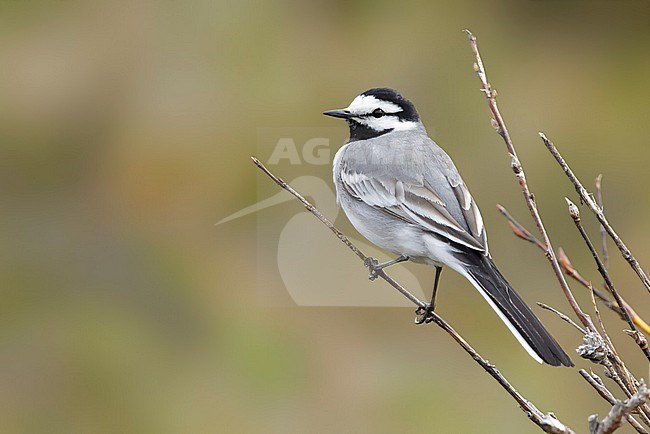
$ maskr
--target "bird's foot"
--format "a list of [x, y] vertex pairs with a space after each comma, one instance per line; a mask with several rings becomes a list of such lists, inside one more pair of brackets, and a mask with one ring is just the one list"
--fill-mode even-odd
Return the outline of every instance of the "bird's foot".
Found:
[[392, 265], [409, 260], [409, 256], [401, 255], [395, 259], [380, 264], [376, 258], [368, 257], [364, 260], [364, 265], [369, 268], [369, 278], [371, 281], [376, 279], [381, 271], [385, 268]]
[[378, 274], [382, 269], [383, 268], [376, 258], [369, 257], [368, 256], [364, 262], [364, 264], [369, 270], [369, 280], [373, 281], [374, 280], [378, 277]]
[[436, 305], [428, 304], [423, 307], [421, 306], [417, 308], [415, 312], [416, 316], [415, 321], [414, 319], [415, 324], [420, 325], [420, 324], [429, 323], [433, 321], [433, 317], [435, 306]]

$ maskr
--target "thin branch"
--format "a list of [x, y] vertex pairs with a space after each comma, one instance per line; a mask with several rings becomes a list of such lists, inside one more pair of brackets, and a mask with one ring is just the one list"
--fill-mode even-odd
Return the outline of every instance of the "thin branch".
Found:
[[[609, 349], [610, 353], [607, 360], [603, 362], [611, 373], [616, 372], [616, 376], [621, 380], [619, 385], [629, 398], [631, 394], [636, 392], [638, 383], [623, 361], [618, 354], [614, 345], [608, 334], [603, 322], [595, 300], [595, 295], [593, 290], [593, 286], [589, 283], [591, 291], [591, 298], [594, 310], [603, 335]], [[589, 250], [596, 261], [600, 272], [604, 270], [594, 247], [581, 224], [579, 211], [576, 205], [572, 203], [569, 199], [566, 199], [571, 217], [586, 243]], [[634, 329], [633, 336], [638, 344], [646, 342], [644, 336]], [[648, 418], [648, 406], [642, 405], [640, 409], [644, 423]], [[610, 288], [611, 281], [606, 270], [603, 275], [609, 290], [613, 285]], [[624, 317], [629, 326], [631, 323], [629, 315]], [[647, 345], [644, 347], [640, 344], [642, 351], [647, 354]], [[621, 387], [622, 383], [626, 387]], [[626, 314], [625, 309], [622, 313]], [[619, 297], [619, 303], [622, 303]]]
[[537, 302], [537, 305], [544, 309], [554, 313], [563, 320], [565, 321], [574, 327], [581, 332], [582, 335], [584, 335], [588, 332], [582, 328], [569, 317], [561, 312], [550, 306], [540, 302]]
[[610, 338], [608, 333], [602, 320], [601, 314], [595, 299], [595, 294], [593, 286], [590, 283], [591, 294], [591, 298], [592, 304], [596, 318], [602, 332], [602, 335], [606, 341], [612, 353], [616, 356], [618, 355], [613, 343]]
[[593, 290], [594, 295], [604, 303], [606, 307], [617, 313], [624, 320], [622, 313], [622, 309], [614, 303], [601, 291], [593, 287], [593, 285], [580, 274], [574, 267], [562, 247], [558, 248], [558, 259], [563, 271], [587, 289], [591, 291]]
[[596, 318], [602, 332], [601, 337], [603, 337], [608, 352], [600, 363], [604, 365], [611, 376], [627, 396], [630, 397], [632, 392], [636, 391], [636, 380], [629, 371], [620, 357], [607, 331], [603, 321], [595, 299], [595, 294], [593, 286], [589, 284], [592, 306], [595, 312]]
[[[605, 367], [605, 375], [616, 383], [623, 392], [627, 398], [631, 398], [637, 389], [637, 388], [625, 383], [630, 379], [624, 380], [620, 373], [620, 369], [614, 361], [609, 359], [615, 359], [613, 355], [610, 354], [609, 358], [602, 362]], [[639, 409], [638, 415], [645, 425], [650, 427], [650, 418], [647, 405], [642, 405]]]
[[602, 380], [602, 379], [592, 372], [588, 372], [584, 369], [580, 369], [579, 372], [582, 377], [598, 392], [600, 396], [613, 406], [615, 404], [616, 400], [613, 394], [607, 389]]
[[[608, 370], [611, 373], [616, 373], [616, 377], [621, 380], [617, 383], [629, 398], [636, 389], [637, 381], [625, 365], [623, 361], [619, 356], [617, 351], [606, 329], [596, 302], [593, 287], [590, 283], [592, 305], [599, 325], [605, 340], [609, 353], [607, 355], [607, 359], [601, 362]], [[625, 387], [621, 386], [622, 383]]]
[[496, 93], [489, 84], [485, 70], [478, 48], [475, 36], [469, 30], [465, 30], [469, 38], [470, 44], [476, 60], [474, 67], [482, 86], [481, 90], [485, 93], [488, 105], [492, 115], [493, 124], [496, 130], [503, 139], [511, 159], [511, 165], [522, 191], [526, 203], [533, 219], [542, 237], [542, 242], [546, 246], [545, 255], [549, 261], [567, 300], [583, 325], [588, 329], [595, 331], [595, 327], [588, 316], [582, 311], [570, 289], [563, 275], [557, 260], [549, 238], [537, 208], [534, 197], [527, 184], [525, 174], [504, 121], [499, 111], [496, 101]]
[[488, 373], [511, 395], [530, 419], [544, 431], [548, 433], [565, 434], [574, 433], [571, 429], [563, 424], [551, 413], [545, 415], [530, 402], [523, 397], [506, 379], [495, 366], [491, 364], [485, 359], [465, 341], [463, 337], [456, 332], [453, 328], [434, 312], [431, 320], [444, 330]]
[[[547, 433], [558, 434], [576, 434], [572, 430], [563, 424], [550, 413], [545, 415], [519, 393], [500, 372], [497, 368], [480, 355], [477, 351], [442, 318], [434, 312], [431, 312], [432, 321], [446, 332], [489, 374], [497, 381], [518, 404], [531, 421]], [[317, 218], [326, 226], [351, 250], [367, 265], [368, 258], [310, 202], [283, 180], [272, 173], [255, 157], [251, 157], [255, 165], [274, 181], [277, 185], [289, 192], [303, 204], [305, 208]], [[376, 274], [396, 289], [417, 306], [423, 308], [427, 305], [409, 292], [380, 269]]]
[[533, 235], [522, 225], [513, 217], [509, 213], [506, 208], [499, 204], [497, 204], [497, 208], [502, 215], [507, 219], [512, 230], [515, 235], [516, 236], [535, 245], [540, 248], [545, 253], [548, 247]]
[[[575, 269], [562, 247], [558, 247], [557, 258], [560, 265], [565, 274], [574, 279], [584, 287], [589, 290], [593, 289], [595, 296], [602, 301], [605, 306], [614, 312], [618, 314], [621, 319], [625, 321], [622, 310], [617, 304], [613, 302], [600, 290], [594, 287]], [[514, 235], [537, 246], [542, 252], [546, 253], [546, 247], [507, 211], [505, 207], [497, 205], [498, 210], [508, 221]], [[635, 325], [640, 328], [643, 332], [650, 335], [650, 325], [642, 318], [638, 314], [621, 296], [623, 304], [629, 313]]]
[[[603, 292], [593, 287], [591, 283], [582, 277], [579, 272], [575, 269], [561, 246], [558, 250], [558, 257], [560, 264], [567, 275], [574, 278], [578, 282], [586, 288], [593, 291], [595, 296], [602, 301], [604, 305], [619, 315], [620, 318], [625, 321], [625, 319], [622, 308], [608, 299]], [[627, 311], [632, 319], [635, 325], [640, 328], [643, 332], [650, 334], [650, 327], [626, 301], [621, 297], [622, 304]]]
[[[606, 269], [610, 268], [609, 267], [609, 255], [607, 245], [607, 233], [603, 225], [601, 223], [600, 227], [602, 250], [603, 263]], [[600, 174], [595, 178], [596, 197], [597, 203], [601, 211], [604, 212], [604, 207], [602, 193], [602, 174]]]
[[635, 410], [647, 402], [650, 397], [650, 389], [647, 388], [645, 384], [641, 384], [637, 392], [632, 397], [625, 401], [617, 401], [612, 408], [606, 417], [600, 422], [591, 423], [592, 419], [590, 417], [590, 430], [592, 434], [610, 434], [620, 427], [625, 419]]
[[[290, 193], [298, 199], [304, 206], [310, 212], [324, 224], [351, 250], [365, 263], [369, 259], [360, 250], [313, 205], [308, 201], [299, 193], [283, 180], [277, 177], [271, 172], [255, 157], [251, 157], [254, 164], [273, 180], [276, 184]], [[408, 299], [419, 307], [426, 307], [426, 304], [398, 284], [385, 274], [382, 277], [382, 272], [378, 272], [377, 275], [385, 279], [399, 291]]]
[[[502, 215], [507, 219], [514, 235], [537, 246], [542, 252], [546, 253], [546, 246], [533, 235], [508, 212], [506, 208], [497, 203], [497, 208]], [[573, 267], [561, 246], [559, 247], [557, 255], [559, 264], [566, 274], [580, 283], [589, 290], [591, 284], [579, 274]], [[622, 310], [613, 304], [601, 291], [594, 289], [596, 296], [609, 308], [620, 314]]]
[[[598, 392], [600, 396], [604, 399], [611, 405], [615, 405], [617, 401], [613, 395], [604, 385], [601, 379], [595, 374], [593, 372], [589, 373], [583, 369], [580, 369], [579, 372], [584, 379]], [[630, 415], [628, 415], [627, 418], [628, 423], [640, 434], [648, 434], [648, 431], [637, 421]]]
[[650, 351], [648, 347], [647, 341], [643, 335], [638, 331], [628, 311], [624, 307], [623, 301], [615, 288], [611, 279], [592, 243], [582, 225], [579, 210], [577, 206], [566, 197], [569, 208], [570, 215], [593, 257], [597, 265], [598, 270], [605, 281], [606, 286], [614, 297], [618, 305], [622, 307], [623, 315], [630, 328], [633, 332], [633, 338], [648, 360], [650, 362]]
[[[620, 357], [613, 343], [608, 334], [596, 303], [592, 286], [591, 301], [603, 336], [607, 343], [610, 352], [605, 359], [600, 362], [606, 367], [606, 374], [615, 381], [628, 398], [632, 396], [632, 393], [636, 391], [638, 382], [629, 371]], [[646, 405], [642, 405], [639, 409], [641, 419], [650, 427], [650, 420], [648, 416], [648, 409]], [[593, 377], [596, 375], [592, 373]]]
[[539, 134], [546, 147], [556, 160], [574, 186], [581, 199], [595, 215], [601, 224], [615, 243], [624, 259], [626, 260], [638, 276], [648, 291], [650, 291], [650, 280], [637, 261], [629, 249], [614, 230], [607, 220], [603, 212], [594, 200], [591, 195], [580, 182], [557, 149], [554, 145], [541, 131]]
[[[470, 31], [466, 30], [476, 61], [474, 69], [478, 76], [482, 86], [481, 91], [485, 93], [488, 106], [492, 115], [492, 124], [503, 139], [511, 159], [511, 165], [523, 193], [525, 202], [542, 237], [541, 242], [546, 246], [545, 255], [549, 261], [567, 300], [581, 322], [589, 332], [589, 334], [602, 340], [596, 328], [590, 318], [581, 309], [571, 291], [562, 272], [556, 257], [549, 238], [536, 206], [535, 199], [528, 186], [522, 166], [519, 160], [503, 119], [498, 109], [496, 101], [496, 93], [489, 84], [475, 38]], [[627, 385], [617, 372], [623, 368], [617, 364], [610, 364], [612, 377], [617, 379], [617, 383], [626, 391]]]

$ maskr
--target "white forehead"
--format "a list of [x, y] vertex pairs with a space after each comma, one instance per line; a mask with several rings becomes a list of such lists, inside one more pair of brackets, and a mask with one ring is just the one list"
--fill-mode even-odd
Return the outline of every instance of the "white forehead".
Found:
[[398, 105], [391, 102], [378, 99], [371, 95], [358, 95], [346, 109], [353, 114], [368, 114], [378, 108], [382, 109], [386, 113], [397, 113], [404, 110]]

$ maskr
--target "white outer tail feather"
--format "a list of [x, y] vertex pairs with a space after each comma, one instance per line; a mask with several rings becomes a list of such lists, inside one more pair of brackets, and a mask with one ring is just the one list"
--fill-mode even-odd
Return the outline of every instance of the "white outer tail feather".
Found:
[[507, 318], [500, 310], [489, 296], [472, 275], [463, 270], [457, 270], [468, 280], [472, 283], [472, 284], [489, 304], [498, 315], [521, 345], [534, 360], [541, 364], [543, 361], [541, 358], [525, 340], [521, 334], [516, 329]]

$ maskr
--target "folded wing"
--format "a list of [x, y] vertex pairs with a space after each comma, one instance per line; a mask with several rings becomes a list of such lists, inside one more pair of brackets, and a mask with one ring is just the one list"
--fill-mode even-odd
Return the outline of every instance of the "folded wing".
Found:
[[[478, 252], [487, 252], [487, 244], [482, 219], [477, 206], [462, 180], [451, 180], [444, 178], [445, 185], [434, 185], [423, 177], [418, 180], [412, 176], [406, 181], [385, 175], [360, 173], [350, 169], [344, 162], [340, 175], [343, 186], [352, 197], [403, 221], [418, 226], [422, 229]], [[454, 204], [449, 203], [450, 199], [458, 202]], [[445, 194], [441, 194], [440, 189], [445, 189]], [[456, 212], [460, 207], [460, 213]]]

